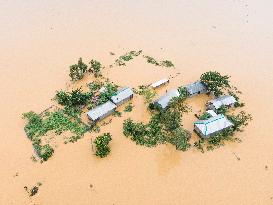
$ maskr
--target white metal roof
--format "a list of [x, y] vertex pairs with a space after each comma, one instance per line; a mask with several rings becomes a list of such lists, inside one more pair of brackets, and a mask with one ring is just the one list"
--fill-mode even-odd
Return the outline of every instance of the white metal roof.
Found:
[[189, 84], [185, 86], [189, 94], [191, 95], [195, 94], [199, 92], [203, 92], [201, 93], [207, 92], [207, 88], [201, 81], [197, 81], [191, 84]]
[[152, 88], [156, 88], [159, 87], [159, 86], [169, 82], [169, 79], [165, 78], [166, 79], [162, 79], [152, 84], [151, 85]]
[[194, 123], [195, 125], [196, 126], [197, 126], [204, 136], [207, 136], [214, 133], [222, 130], [229, 127], [233, 126], [233, 124], [223, 115], [221, 114], [214, 117], [212, 117], [207, 120], [200, 120]]
[[217, 116], [217, 112], [216, 114], [213, 110], [208, 110], [205, 112], [209, 114], [213, 117]]
[[222, 105], [226, 105], [226, 106], [234, 104], [236, 101], [236, 99], [232, 96], [228, 95], [226, 96], [222, 96], [216, 99], [209, 101], [209, 103], [213, 104], [213, 106], [217, 109], [219, 109]]
[[100, 117], [115, 109], [117, 106], [113, 103], [111, 101], [107, 101], [107, 102], [103, 104], [96, 107], [88, 112], [87, 114], [92, 120], [96, 120]]
[[177, 89], [173, 89], [173, 90], [168, 91], [165, 95], [161, 97], [157, 100], [156, 99], [155, 103], [158, 103], [163, 109], [167, 107], [171, 99], [175, 97], [179, 97], [179, 93]]
[[117, 103], [123, 100], [128, 98], [133, 95], [133, 90], [131, 88], [127, 87], [124, 88], [118, 91], [115, 95], [111, 97], [111, 100], [115, 103]]

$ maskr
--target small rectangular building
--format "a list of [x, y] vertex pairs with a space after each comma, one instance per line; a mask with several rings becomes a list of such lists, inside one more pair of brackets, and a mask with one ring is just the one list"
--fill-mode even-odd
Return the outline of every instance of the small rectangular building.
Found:
[[217, 112], [216, 114], [213, 110], [208, 110], [205, 112], [209, 114], [213, 117], [217, 116]]
[[233, 125], [223, 114], [212, 117], [206, 120], [199, 120], [194, 123], [194, 129], [197, 134], [201, 137], [203, 138], [207, 138], [213, 136], [227, 128], [229, 128], [233, 126]]
[[107, 101], [107, 102], [103, 104], [98, 106], [91, 110], [87, 113], [88, 118], [94, 122], [96, 122], [100, 120], [105, 118], [110, 115], [114, 112], [117, 106], [113, 103], [111, 101]]
[[161, 108], [165, 109], [169, 104], [172, 98], [176, 97], [180, 97], [178, 96], [180, 95], [177, 89], [173, 89], [173, 90], [168, 91], [166, 94], [155, 101], [154, 102], [155, 105], [159, 105]]
[[197, 81], [191, 84], [186, 85], [185, 87], [188, 93], [189, 97], [195, 96], [195, 95], [208, 93], [208, 91], [206, 85], [200, 81]]
[[133, 97], [133, 90], [131, 88], [127, 87], [126, 87], [122, 89], [117, 92], [116, 93], [116, 94], [111, 97], [111, 101], [116, 105], [118, 106], [132, 99]]
[[165, 78], [166, 79], [162, 79], [156, 82], [151, 84], [150, 86], [155, 89], [156, 88], [157, 88], [166, 84], [169, 83], [169, 79]]
[[232, 96], [228, 95], [226, 96], [222, 96], [213, 100], [209, 101], [206, 106], [208, 107], [206, 108], [214, 111], [217, 112], [218, 109], [222, 106], [233, 107], [236, 102], [237, 102], [235, 98]]

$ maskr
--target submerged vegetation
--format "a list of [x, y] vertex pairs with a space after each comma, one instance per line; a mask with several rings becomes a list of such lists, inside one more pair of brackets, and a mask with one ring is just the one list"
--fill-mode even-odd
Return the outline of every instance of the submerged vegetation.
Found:
[[151, 103], [154, 98], [157, 94], [155, 90], [148, 86], [142, 85], [138, 87], [139, 88], [134, 90], [135, 93], [143, 96], [144, 98], [145, 103], [149, 104], [150, 103]]
[[190, 137], [190, 133], [184, 129], [182, 125], [181, 126], [182, 120], [182, 114], [189, 111], [189, 108], [184, 103], [182, 98], [176, 98], [170, 105], [166, 110], [161, 109], [157, 110], [151, 110], [151, 118], [148, 124], [145, 124], [141, 122], [134, 122], [130, 118], [124, 121], [123, 126], [123, 132], [126, 137], [128, 137], [137, 144], [142, 145], [149, 147], [153, 147], [162, 144], [169, 143], [175, 145], [176, 149], [186, 151], [190, 146], [189, 141]]
[[138, 50], [140, 51], [131, 51], [121, 56], [117, 59], [115, 61], [116, 65], [119, 66], [124, 66], [127, 64], [124, 62], [127, 62], [131, 60], [135, 57], [139, 56], [142, 52], [142, 50]]
[[109, 142], [112, 140], [111, 134], [109, 133], [105, 133], [99, 136], [95, 139], [94, 143], [96, 147], [96, 150], [95, 155], [101, 158], [103, 158], [107, 156], [110, 152]]
[[89, 71], [90, 72], [94, 73], [94, 75], [96, 78], [100, 76], [101, 74], [102, 65], [101, 64], [99, 61], [93, 59], [89, 62], [90, 66]]
[[143, 54], [143, 58], [145, 58], [147, 62], [147, 63], [152, 64], [156, 66], [169, 67], [174, 67], [174, 64], [169, 60], [158, 61], [154, 58], [150, 56], [144, 55]]
[[131, 112], [132, 111], [134, 106], [133, 107], [132, 103], [130, 103], [125, 107], [124, 112]]
[[87, 70], [87, 66], [88, 67], [82, 60], [82, 58], [79, 58], [78, 63], [70, 66], [70, 72], [69, 76], [70, 76], [72, 81], [76, 81], [82, 79]]
[[69, 131], [74, 134], [74, 137], [80, 138], [89, 130], [89, 126], [83, 123], [80, 118], [75, 119], [65, 113], [63, 109], [59, 109], [52, 112], [46, 112], [42, 114], [38, 114], [32, 111], [23, 114], [23, 118], [28, 120], [28, 121], [25, 127], [25, 131], [28, 137], [32, 142], [36, 153], [43, 161], [47, 161], [54, 153], [54, 149], [48, 144], [43, 144], [42, 137], [46, 135], [48, 132], [53, 131], [57, 135], [59, 135], [66, 131]]

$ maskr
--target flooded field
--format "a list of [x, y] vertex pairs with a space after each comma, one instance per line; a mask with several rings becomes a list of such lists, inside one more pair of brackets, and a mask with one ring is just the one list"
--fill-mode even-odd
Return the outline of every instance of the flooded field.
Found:
[[[272, 125], [273, 105], [273, 56], [273, 2], [268, 0], [258, 1], [229, 0], [225, 1], [208, 0], [204, 1], [143, 1], [101, 1], [96, 0], [86, 1], [15, 1], [0, 0], [0, 79], [1, 83], [0, 96], [1, 129], [0, 158], [1, 165], [0, 174], [0, 205], [45, 205], [49, 204], [62, 205], [83, 205], [90, 204], [98, 205], [181, 204], [232, 204], [273, 204], [273, 129]], [[110, 132], [113, 137], [111, 144], [111, 154], [105, 159], [96, 158], [91, 149], [90, 140], [95, 138], [98, 134], [88, 133], [76, 143], [63, 144], [56, 136], [58, 142], [53, 157], [44, 163], [34, 163], [31, 159], [33, 148], [23, 129], [26, 122], [22, 119], [22, 113], [30, 111], [40, 112], [50, 106], [56, 90], [66, 89], [71, 83], [69, 77], [69, 66], [82, 57], [85, 62], [95, 58], [105, 65], [111, 64], [116, 57], [129, 51], [142, 49], [146, 54], [161, 59], [170, 59], [175, 65], [175, 69], [156, 67], [148, 64], [140, 58], [130, 61], [126, 67], [106, 68], [102, 74], [118, 85], [136, 87], [142, 84], [148, 84], [165, 77], [178, 75], [166, 86], [158, 91], [161, 95], [167, 90], [195, 81], [206, 71], [216, 70], [223, 74], [232, 76], [231, 81], [243, 92], [242, 99], [246, 103], [245, 110], [253, 115], [253, 120], [243, 133], [237, 133], [243, 143], [229, 143], [225, 146], [210, 152], [201, 153], [193, 148], [186, 152], [177, 151], [172, 145], [161, 145], [155, 148], [148, 148], [136, 145], [122, 134], [122, 121], [130, 117], [135, 120], [148, 122], [149, 115], [140, 95], [133, 99], [134, 110], [130, 113], [123, 113], [122, 118], [114, 118], [110, 125], [102, 127], [101, 132]], [[186, 129], [193, 130], [194, 113], [202, 109], [209, 97], [201, 95], [187, 100], [193, 111], [183, 117], [183, 123]], [[30, 198], [24, 187], [33, 187], [38, 182], [42, 182], [38, 194]], [[85, 77], [81, 83], [88, 83], [91, 78]], [[114, 52], [117, 56], [112, 56], [108, 52]]]

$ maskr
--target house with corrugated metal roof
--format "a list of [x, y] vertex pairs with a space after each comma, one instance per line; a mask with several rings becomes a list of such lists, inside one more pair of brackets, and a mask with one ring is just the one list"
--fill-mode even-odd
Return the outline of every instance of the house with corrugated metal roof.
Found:
[[237, 102], [235, 98], [232, 96], [228, 95], [226, 96], [222, 96], [218, 98], [214, 99], [210, 101], [206, 104], [207, 108], [207, 109], [214, 110], [216, 113], [217, 111], [221, 106], [232, 107], [233, 107], [236, 102]]
[[88, 118], [94, 122], [96, 122], [100, 120], [105, 118], [113, 113], [117, 107], [115, 104], [110, 101], [107, 101], [107, 102], [103, 104], [98, 106], [91, 110], [87, 113]]
[[124, 88], [118, 91], [111, 97], [111, 101], [116, 105], [118, 106], [132, 99], [133, 97], [133, 90], [131, 88], [127, 87]]
[[191, 84], [186, 85], [185, 87], [188, 93], [189, 97], [190, 97], [200, 94], [208, 93], [207, 87], [204, 83], [200, 81], [197, 81]]
[[168, 106], [172, 98], [173, 99], [175, 97], [179, 97], [179, 95], [180, 95], [178, 90], [177, 89], [173, 89], [173, 90], [168, 91], [166, 94], [155, 101], [154, 100], [154, 105], [157, 105], [164, 109]]
[[151, 84], [150, 86], [155, 89], [156, 88], [160, 87], [168, 83], [169, 83], [169, 79], [165, 78], [166, 79], [162, 79], [156, 82]]
[[232, 127], [234, 125], [223, 115], [221, 114], [214, 117], [212, 117], [206, 120], [199, 120], [194, 123], [194, 130], [199, 136], [203, 138], [207, 138], [213, 136], [222, 131], [225, 129]]

